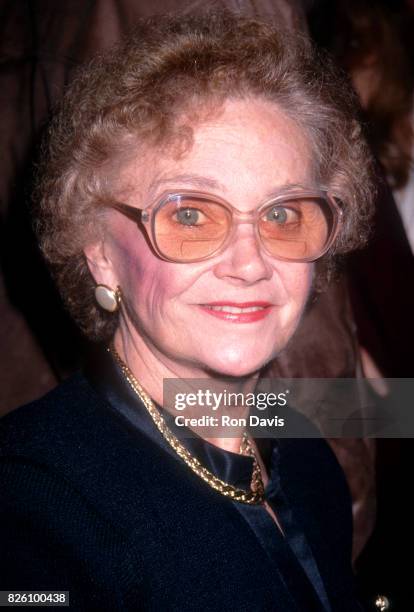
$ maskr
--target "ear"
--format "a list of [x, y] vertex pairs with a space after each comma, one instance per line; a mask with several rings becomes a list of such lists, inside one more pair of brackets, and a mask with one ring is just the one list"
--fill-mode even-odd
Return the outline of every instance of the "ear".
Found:
[[111, 288], [116, 288], [117, 282], [112, 262], [107, 252], [106, 246], [104, 240], [99, 240], [99, 241], [89, 244], [84, 248], [84, 252], [89, 269], [97, 285], [98, 284], [103, 284]]

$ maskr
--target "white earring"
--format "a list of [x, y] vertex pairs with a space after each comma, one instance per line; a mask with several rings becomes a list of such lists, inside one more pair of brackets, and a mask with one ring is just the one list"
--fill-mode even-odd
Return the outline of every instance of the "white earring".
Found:
[[115, 291], [109, 287], [102, 284], [100, 284], [95, 287], [95, 298], [100, 307], [109, 312], [115, 312], [118, 308], [121, 302], [121, 291], [119, 285]]

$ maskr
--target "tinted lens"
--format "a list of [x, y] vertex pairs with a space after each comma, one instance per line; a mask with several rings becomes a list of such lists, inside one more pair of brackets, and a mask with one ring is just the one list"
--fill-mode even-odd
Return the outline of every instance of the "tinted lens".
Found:
[[167, 258], [178, 261], [193, 261], [210, 256], [219, 249], [227, 237], [231, 223], [231, 214], [225, 207], [220, 204], [198, 196], [174, 195], [156, 212], [154, 223], [154, 236], [159, 251]]
[[315, 259], [323, 253], [331, 237], [335, 224], [334, 213], [328, 201], [323, 198], [306, 198], [302, 197], [289, 200], [285, 200], [281, 203], [270, 205], [263, 212], [258, 223], [259, 234], [267, 252], [271, 255], [288, 259], [305, 261]]

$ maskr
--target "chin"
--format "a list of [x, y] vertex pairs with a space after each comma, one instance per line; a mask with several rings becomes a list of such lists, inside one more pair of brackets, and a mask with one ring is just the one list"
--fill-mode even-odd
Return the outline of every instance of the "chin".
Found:
[[255, 357], [251, 354], [247, 355], [241, 355], [239, 353], [231, 355], [223, 355], [217, 356], [217, 360], [213, 363], [210, 358], [206, 368], [213, 374], [230, 377], [241, 378], [252, 375], [259, 371], [272, 359], [272, 355], [266, 356], [257, 356]]

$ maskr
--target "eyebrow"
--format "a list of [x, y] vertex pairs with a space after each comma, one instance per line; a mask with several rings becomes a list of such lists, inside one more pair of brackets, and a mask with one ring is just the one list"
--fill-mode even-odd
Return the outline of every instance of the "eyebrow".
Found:
[[[182, 174], [154, 180], [149, 187], [149, 193], [151, 198], [154, 197], [159, 187], [170, 184], [171, 185], [185, 184], [202, 189], [207, 189], [220, 190], [225, 193], [227, 190], [225, 186], [217, 180], [211, 177], [195, 174]], [[305, 185], [298, 183], [291, 183], [289, 182], [267, 193], [265, 200], [284, 195], [294, 191], [316, 190], [314, 185]]]
[[181, 174], [173, 176], [159, 179], [150, 184], [149, 191], [153, 195], [160, 186], [167, 184], [183, 184], [195, 186], [201, 189], [213, 189], [226, 191], [226, 187], [221, 183], [215, 179], [211, 178], [211, 177], [194, 174]]
[[298, 183], [287, 183], [275, 189], [268, 193], [265, 199], [270, 199], [288, 194], [294, 191], [314, 191], [320, 189], [313, 184], [314, 183], [306, 185]]

